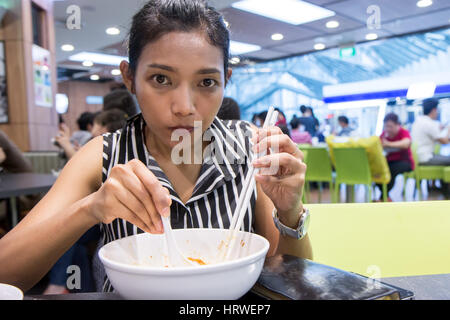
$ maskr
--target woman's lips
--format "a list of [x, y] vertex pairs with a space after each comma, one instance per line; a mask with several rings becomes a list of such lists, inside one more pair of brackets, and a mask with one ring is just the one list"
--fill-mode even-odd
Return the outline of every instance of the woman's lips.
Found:
[[172, 131], [179, 130], [186, 130], [190, 132], [194, 131], [194, 127], [188, 126], [179, 126], [175, 127], [170, 127], [171, 132]]

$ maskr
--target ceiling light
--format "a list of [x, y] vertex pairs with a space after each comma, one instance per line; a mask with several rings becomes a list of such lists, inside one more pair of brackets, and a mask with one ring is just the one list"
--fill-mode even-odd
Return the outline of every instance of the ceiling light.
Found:
[[247, 53], [256, 51], [261, 50], [261, 47], [257, 45], [250, 44], [234, 41], [230, 41], [230, 51], [232, 55], [239, 55]]
[[229, 22], [224, 19], [223, 20], [223, 21], [226, 27], [228, 28], [229, 26]]
[[417, 7], [418, 7], [422, 8], [430, 6], [433, 4], [432, 0], [421, 0], [416, 3]]
[[90, 80], [95, 81], [99, 80], [100, 79], [99, 75], [93, 74], [95, 75], [91, 75], [90, 78]]
[[83, 61], [82, 64], [83, 66], [87, 67], [91, 67], [95, 64], [91, 61], [85, 60], [87, 61]]
[[87, 52], [82, 52], [77, 54], [73, 55], [68, 58], [71, 61], [83, 62], [84, 61], [91, 61], [96, 64], [107, 65], [111, 65], [116, 66], [120, 65], [121, 61], [126, 60], [128, 60], [128, 58], [123, 56], [119, 56], [103, 54], [99, 53]]
[[74, 50], [74, 46], [70, 44], [65, 44], [61, 46], [61, 50], [62, 50], [67, 52], [72, 51]]
[[304, 1], [296, 0], [279, 0], [275, 1], [271, 0], [242, 0], [244, 1], [239, 1], [232, 4], [234, 8], [273, 19], [296, 25], [302, 24], [330, 17], [335, 15], [335, 12]]
[[121, 71], [118, 69], [113, 69], [112, 71], [111, 69], [111, 74], [115, 76], [117, 76], [121, 75]]
[[325, 47], [325, 44], [321, 43], [317, 43], [314, 45], [314, 49], [317, 50], [321, 50], [325, 49], [326, 45]]
[[277, 41], [279, 41], [283, 39], [285, 37], [281, 34], [279, 33], [275, 33], [277, 34], [274, 34], [271, 36], [272, 40]]
[[379, 36], [375, 33], [368, 33], [370, 34], [366, 34], [365, 38], [370, 41], [372, 40], [376, 40], [378, 37]]
[[330, 22], [329, 20], [326, 24], [326, 27], [329, 28], [336, 28], [340, 26], [338, 25], [340, 25], [338, 21], [332, 20]]
[[234, 57], [230, 59], [230, 62], [233, 64], [237, 64], [241, 61], [239, 57]]
[[114, 27], [111, 27], [106, 29], [106, 33], [110, 35], [116, 35], [120, 34], [120, 30], [118, 28]]

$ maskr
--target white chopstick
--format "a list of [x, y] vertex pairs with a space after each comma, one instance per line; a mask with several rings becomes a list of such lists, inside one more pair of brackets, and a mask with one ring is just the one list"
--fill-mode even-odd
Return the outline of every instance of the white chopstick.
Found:
[[[231, 233], [227, 239], [229, 244], [225, 248], [225, 253], [221, 260], [227, 260], [229, 259], [235, 245], [236, 239], [236, 234], [240, 229], [242, 225], [243, 220], [248, 208], [255, 184], [255, 178], [256, 170], [251, 164], [249, 171], [243, 183], [243, 185], [236, 209], [232, 221], [230, 225], [230, 229]], [[273, 109], [275, 108], [270, 107], [264, 123], [263, 128], [275, 125], [276, 121], [278, 117], [278, 112]], [[265, 149], [262, 153], [258, 154], [258, 157], [266, 155]]]

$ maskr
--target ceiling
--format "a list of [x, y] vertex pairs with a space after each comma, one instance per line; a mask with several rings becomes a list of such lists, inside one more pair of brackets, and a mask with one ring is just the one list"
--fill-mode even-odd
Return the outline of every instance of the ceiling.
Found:
[[[425, 8], [416, 7], [417, 0], [310, 0], [307, 1], [334, 11], [336, 16], [296, 26], [242, 11], [231, 7], [233, 0], [216, 0], [209, 3], [221, 11], [228, 22], [232, 40], [259, 45], [263, 49], [242, 56], [241, 60], [264, 61], [308, 53], [314, 51], [314, 44], [320, 42], [325, 44], [327, 48], [337, 47], [348, 44], [366, 42], [365, 35], [370, 32], [376, 32], [379, 38], [387, 38], [427, 30], [450, 26], [450, 0], [433, 0], [433, 5]], [[96, 66], [89, 68], [67, 60], [70, 55], [83, 51], [93, 51], [113, 54], [126, 55], [126, 49], [123, 44], [133, 15], [147, 0], [74, 0], [70, 1], [54, 1], [56, 48], [60, 79], [73, 77], [78, 78], [94, 73], [111, 78], [110, 71], [112, 67]], [[67, 6], [77, 4], [81, 10], [81, 30], [68, 30], [65, 23], [68, 15], [66, 12]], [[381, 29], [368, 30], [366, 23], [369, 16], [366, 9], [373, 4], [380, 7]], [[122, 31], [118, 37], [105, 34], [106, 27], [117, 26]], [[341, 26], [335, 29], [327, 29], [324, 24], [330, 20], [337, 20]], [[68, 53], [60, 49], [64, 43], [70, 43], [75, 47], [75, 51]], [[273, 41], [270, 36], [276, 32], [285, 35], [282, 41]]]

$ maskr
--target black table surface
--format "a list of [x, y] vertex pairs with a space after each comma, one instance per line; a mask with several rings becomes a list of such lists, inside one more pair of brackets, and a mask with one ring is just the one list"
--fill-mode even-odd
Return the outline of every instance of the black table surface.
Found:
[[5, 198], [14, 197], [22, 195], [30, 195], [48, 191], [52, 186], [57, 179], [58, 178], [51, 174], [25, 173], [2, 173], [0, 176], [0, 198]]
[[[438, 274], [434, 275], [412, 276], [401, 277], [382, 278], [381, 281], [387, 284], [391, 284], [396, 286], [414, 292], [414, 300], [450, 300], [450, 274]], [[74, 294], [58, 295], [32, 295], [23, 297], [26, 300], [124, 300], [121, 296], [115, 293], [72, 293]], [[242, 298], [245, 299], [252, 300], [263, 299], [258, 296], [250, 292]]]

